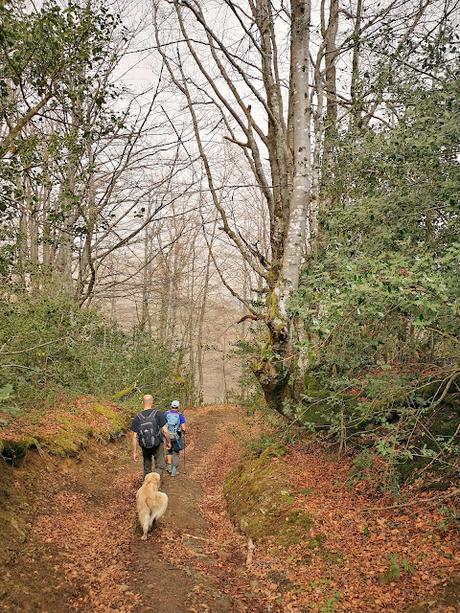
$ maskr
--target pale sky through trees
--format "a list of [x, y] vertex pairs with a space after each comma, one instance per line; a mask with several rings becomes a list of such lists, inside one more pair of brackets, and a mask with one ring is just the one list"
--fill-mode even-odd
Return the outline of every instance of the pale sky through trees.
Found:
[[[293, 328], [287, 305], [299, 282], [302, 266], [315, 247], [320, 209], [326, 213], [332, 203], [321, 191], [328, 177], [337, 139], [357, 129], [378, 131], [396, 127], [405, 108], [399, 97], [398, 86], [429, 84], [434, 77], [418, 59], [435, 35], [440, 40], [456, 6], [448, 0], [387, 0], [379, 4], [356, 1], [270, 3], [262, 0], [255, 4], [225, 0], [187, 1], [114, 2], [110, 9], [120, 12], [128, 40], [124, 40], [118, 26], [106, 51], [114, 65], [101, 64], [83, 99], [74, 91], [73, 105], [46, 108], [45, 124], [30, 122], [30, 130], [52, 137], [60, 133], [64, 143], [80, 129], [86, 148], [72, 158], [67, 145], [68, 165], [58, 159], [51, 172], [64, 176], [63, 189], [53, 184], [45, 198], [26, 176], [23, 188], [34, 196], [20, 204], [22, 229], [17, 236], [23, 259], [31, 256], [32, 270], [48, 263], [46, 231], [50, 206], [60, 208], [62, 201], [73, 210], [55, 225], [53, 238], [62, 240], [53, 253], [82, 304], [99, 302], [127, 326], [136, 322], [182, 348], [194, 346], [199, 356], [203, 346], [215, 343], [197, 341], [204, 329], [214, 330], [206, 316], [222, 304], [222, 329], [231, 329], [233, 336], [244, 335], [247, 328], [234, 323], [244, 315], [251, 321], [258, 344], [267, 332], [273, 351], [265, 355], [285, 356], [265, 364], [269, 381], [280, 363], [288, 365]], [[99, 87], [109, 89], [103, 112], [91, 102]], [[30, 104], [19, 90], [19, 115]], [[36, 276], [25, 266], [24, 283], [35, 283]], [[112, 121], [108, 133], [100, 132], [98, 121]], [[79, 196], [70, 201], [66, 190]]]

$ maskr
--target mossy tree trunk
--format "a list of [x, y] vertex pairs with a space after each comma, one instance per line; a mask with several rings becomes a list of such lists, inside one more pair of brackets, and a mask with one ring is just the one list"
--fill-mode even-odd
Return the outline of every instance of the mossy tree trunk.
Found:
[[[281, 238], [274, 236], [273, 252], [278, 256], [272, 265], [269, 276], [269, 291], [267, 297], [267, 310], [264, 317], [268, 332], [268, 339], [260, 360], [254, 366], [254, 372], [260, 382], [268, 405], [288, 417], [293, 417], [284, 402], [291, 393], [289, 385], [294, 366], [294, 354], [292, 345], [293, 321], [288, 309], [289, 300], [297, 288], [304, 254], [311, 187], [311, 101], [309, 87], [309, 32], [311, 7], [309, 0], [291, 1], [290, 92], [287, 126], [282, 136], [283, 146], [288, 152], [283, 181], [289, 188], [284, 205], [274, 212], [275, 226], [280, 229]], [[262, 39], [266, 45], [266, 52], [273, 55], [274, 25], [270, 18], [268, 37]], [[270, 152], [272, 156], [278, 156], [276, 145]], [[265, 32], [267, 26], [262, 24], [261, 34]], [[276, 182], [278, 176], [273, 176], [272, 181]]]
[[[289, 91], [288, 109], [283, 95], [284, 75], [279, 72], [282, 61], [278, 49], [280, 33], [277, 14], [269, 0], [256, 0], [250, 5], [251, 11], [242, 17], [236, 6], [229, 6], [243, 28], [242, 37], [251, 39], [254, 45], [254, 62], [258, 65], [263, 86], [262, 94], [259, 79], [253, 81], [247, 73], [247, 66], [227, 50], [218, 27], [214, 28], [213, 14], [196, 2], [164, 2], [175, 9], [176, 28], [187, 53], [194, 65], [195, 73], [190, 72], [190, 66], [181, 64], [179, 53], [169, 57], [167, 45], [161, 44], [165, 29], [159, 19], [159, 4], [154, 10], [157, 46], [173, 83], [183, 95], [188, 108], [199, 154], [208, 185], [210, 197], [219, 217], [221, 229], [238, 251], [254, 278], [262, 282], [266, 304], [256, 306], [244, 296], [222, 272], [214, 256], [212, 260], [226, 288], [246, 306], [249, 315], [243, 317], [265, 323], [266, 341], [260, 348], [260, 354], [253, 362], [253, 370], [261, 385], [269, 405], [280, 413], [291, 417], [284, 401], [289, 394], [289, 382], [293, 371], [292, 318], [287, 305], [297, 288], [306, 245], [306, 234], [310, 210], [311, 174], [311, 94], [309, 81], [310, 67], [310, 33], [311, 7], [310, 0], [291, 0]], [[201, 122], [206, 120], [201, 115], [200, 99], [203, 89], [198, 78], [204, 78], [208, 87], [207, 93], [228, 131], [226, 141], [243, 150], [264, 204], [269, 230], [270, 245], [266, 250], [245, 238], [233, 215], [233, 210], [229, 212], [219, 185], [220, 179], [208, 151]], [[252, 113], [251, 108], [242, 97], [231, 76], [238, 73], [259, 106], [258, 113]], [[216, 72], [229, 92], [224, 96]], [[266, 124], [260, 123], [260, 111], [265, 113]], [[202, 36], [202, 44], [196, 44], [197, 37]], [[210, 58], [215, 69], [209, 70]], [[207, 56], [201, 55], [204, 47]]]

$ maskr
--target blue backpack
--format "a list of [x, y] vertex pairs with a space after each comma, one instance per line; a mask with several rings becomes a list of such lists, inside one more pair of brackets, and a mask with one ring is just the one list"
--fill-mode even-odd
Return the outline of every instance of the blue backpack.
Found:
[[180, 417], [179, 413], [172, 412], [168, 412], [166, 416], [168, 430], [171, 441], [176, 441], [180, 439], [181, 435], [181, 430]]

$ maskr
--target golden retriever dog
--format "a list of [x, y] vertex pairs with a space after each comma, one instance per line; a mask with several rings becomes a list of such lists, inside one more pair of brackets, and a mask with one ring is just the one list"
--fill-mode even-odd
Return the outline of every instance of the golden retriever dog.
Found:
[[138, 516], [143, 532], [142, 540], [146, 540], [148, 531], [156, 520], [162, 517], [166, 511], [168, 504], [168, 497], [165, 493], [158, 491], [159, 489], [161, 478], [159, 474], [155, 472], [151, 472], [145, 476], [143, 484], [137, 492], [136, 497]]

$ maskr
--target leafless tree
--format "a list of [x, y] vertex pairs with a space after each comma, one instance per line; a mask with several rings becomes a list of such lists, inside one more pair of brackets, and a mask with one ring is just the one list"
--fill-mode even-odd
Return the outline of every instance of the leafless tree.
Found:
[[[285, 11], [276, 12], [271, 1], [249, 2], [249, 12], [234, 2], [224, 2], [234, 24], [243, 30], [243, 38], [235, 42], [236, 47], [245, 44], [251, 49], [249, 53], [238, 54], [221, 37], [211, 12], [206, 12], [199, 3], [175, 1], [155, 4], [156, 44], [175, 87], [182, 93], [190, 116], [197, 147], [205, 173], [211, 199], [219, 215], [223, 231], [249, 267], [263, 282], [267, 289], [264, 309], [255, 309], [232, 287], [232, 292], [244, 301], [252, 316], [264, 322], [268, 333], [267, 345], [253, 366], [269, 402], [274, 408], [281, 409], [292, 367], [292, 328], [288, 308], [289, 299], [297, 287], [303, 255], [311, 184], [311, 151], [310, 132], [311, 98], [309, 84], [309, 51], [311, 8], [309, 1], [301, 0], [292, 2], [289, 18], [290, 27], [289, 93], [287, 97], [280, 66], [279, 41], [276, 20], [286, 18]], [[209, 104], [217, 111], [219, 124], [225, 126], [227, 140], [243, 153], [252, 172], [267, 210], [269, 221], [270, 253], [262, 253], [257, 246], [247, 241], [225, 207], [205, 141], [207, 128], [203, 129], [201, 108]], [[162, 37], [159, 10], [173, 10], [178, 29], [177, 34], [184, 42], [179, 44], [179, 53], [168, 51], [167, 42]], [[253, 109], [245, 100], [247, 94], [254, 98], [258, 107]], [[201, 43], [210, 57], [203, 59]], [[268, 168], [264, 158], [268, 155]], [[262, 128], [265, 120], [268, 129]]]
[[[253, 293], [249, 298], [225, 273], [214, 255], [213, 260], [223, 284], [246, 307], [248, 319], [265, 326], [267, 334], [252, 365], [270, 405], [291, 416], [286, 400], [297, 354], [293, 349], [294, 331], [288, 304], [297, 287], [304, 259], [311, 251], [318, 236], [318, 213], [328, 202], [321, 202], [321, 183], [339, 131], [349, 126], [363, 129], [374, 121], [386, 122], [386, 110], [390, 104], [381, 75], [403, 60], [407, 42], [416, 32], [421, 35], [429, 20], [428, 11], [437, 4], [431, 1], [391, 0], [375, 7], [360, 0], [346, 4], [337, 0], [323, 1], [313, 6], [307, 0], [291, 0], [290, 4], [265, 0], [225, 1], [218, 6], [193, 0], [153, 0], [153, 15], [156, 52], [160, 55], [175, 90], [181, 94], [189, 117], [188, 132], [193, 134], [196, 149], [187, 149], [199, 155], [212, 204], [219, 217], [219, 228], [255, 279], [258, 299], [256, 307]], [[236, 213], [250, 190], [256, 188], [258, 200], [266, 210], [268, 239], [266, 245], [244, 232], [244, 217]], [[232, 193], [227, 188], [223, 161], [229, 157], [243, 160], [251, 175], [250, 184], [240, 185], [231, 173]], [[362, 70], [376, 74], [372, 88], [367, 91], [362, 82]], [[387, 36], [391, 52], [387, 63], [382, 60]], [[185, 123], [178, 113], [175, 123], [183, 128]]]

